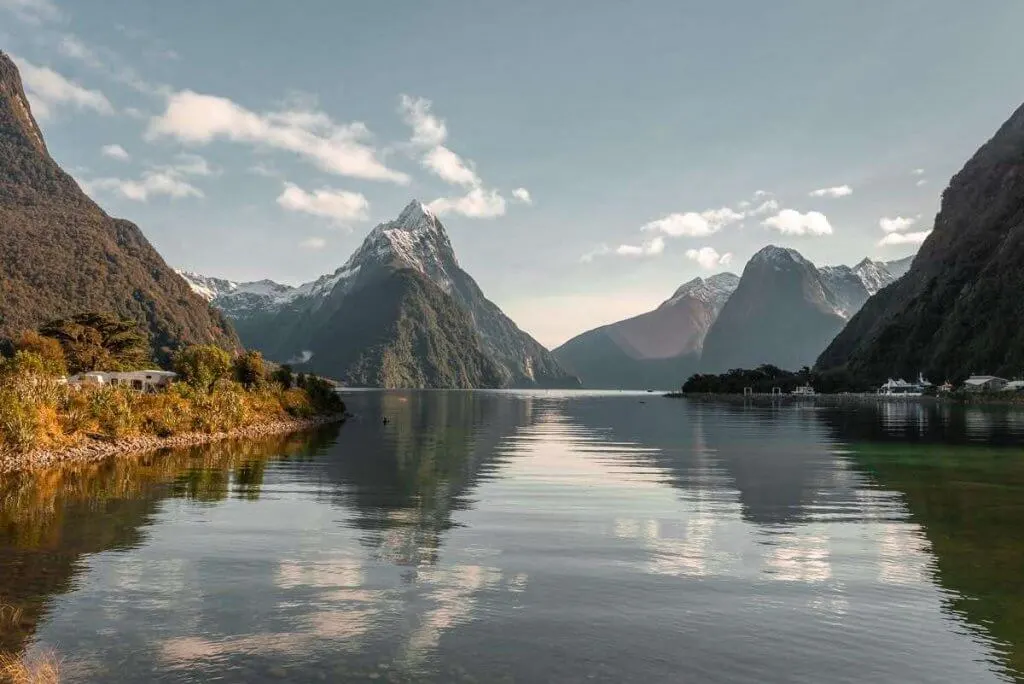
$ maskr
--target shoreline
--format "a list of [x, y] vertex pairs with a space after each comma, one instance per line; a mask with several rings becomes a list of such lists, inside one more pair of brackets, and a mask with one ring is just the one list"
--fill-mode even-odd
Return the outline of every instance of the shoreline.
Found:
[[980, 393], [976, 395], [930, 396], [914, 396], [882, 395], [874, 393], [856, 393], [818, 394], [807, 396], [788, 394], [775, 395], [767, 394], [746, 395], [731, 393], [693, 393], [669, 392], [660, 395], [665, 398], [676, 399], [733, 401], [755, 403], [809, 403], [821, 400], [831, 403], [847, 401], [854, 402], [897, 403], [948, 404], [946, 405], [1024, 407], [1024, 397], [1013, 396], [1005, 397], [990, 393]]
[[346, 419], [343, 413], [309, 418], [296, 418], [256, 423], [224, 432], [205, 433], [201, 432], [192, 432], [163, 437], [148, 435], [128, 437], [107, 442], [91, 439], [75, 446], [63, 449], [38, 449], [18, 454], [0, 455], [0, 475], [45, 469], [72, 463], [87, 463], [101, 461], [111, 457], [139, 454], [166, 449], [190, 447], [231, 439], [252, 438], [302, 431], [329, 424], [342, 422]]

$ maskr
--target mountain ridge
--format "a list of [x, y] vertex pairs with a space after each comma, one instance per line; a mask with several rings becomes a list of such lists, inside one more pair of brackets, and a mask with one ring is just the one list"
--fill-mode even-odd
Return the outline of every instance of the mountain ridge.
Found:
[[4, 229], [4, 246], [0, 253], [0, 338], [9, 338], [51, 320], [89, 311], [108, 313], [137, 321], [146, 328], [155, 355], [164, 359], [181, 343], [213, 343], [229, 349], [238, 349], [239, 340], [222, 315], [210, 308], [164, 261], [133, 222], [109, 217], [49, 155], [41, 130], [33, 116], [16, 66], [7, 54], [0, 52], [0, 224]]
[[[578, 387], [578, 380], [564, 370], [544, 347], [523, 331], [485, 296], [474, 279], [460, 267], [447, 232], [438, 218], [418, 200], [412, 200], [394, 220], [376, 225], [344, 264], [331, 273], [296, 287], [265, 281], [241, 283], [189, 273], [183, 274], [196, 291], [201, 291], [234, 322], [242, 338], [276, 359], [301, 358], [304, 352], [312, 353], [309, 367], [329, 372], [314, 346], [328, 347], [321, 337], [338, 328], [330, 319], [335, 315], [355, 316], [344, 300], [351, 295], [372, 299], [370, 286], [384, 281], [384, 276], [404, 269], [418, 274], [466, 314], [465, 320], [446, 310], [446, 316], [457, 328], [469, 324], [481, 349], [497, 365], [499, 377], [486, 386], [505, 387]], [[419, 296], [411, 299], [393, 292], [401, 301], [442, 306], [433, 290], [415, 278], [400, 279], [402, 286], [415, 289]], [[405, 370], [389, 377], [396, 382], [427, 376], [413, 369], [418, 352], [408, 351]], [[365, 375], [352, 375], [347, 364], [339, 371], [356, 382], [364, 382]], [[454, 348], [436, 336], [430, 339], [452, 354]], [[431, 375], [431, 382], [445, 382], [446, 372]], [[395, 315], [412, 315], [408, 309], [393, 309]], [[464, 342], [470, 338], [460, 333], [456, 337]]]

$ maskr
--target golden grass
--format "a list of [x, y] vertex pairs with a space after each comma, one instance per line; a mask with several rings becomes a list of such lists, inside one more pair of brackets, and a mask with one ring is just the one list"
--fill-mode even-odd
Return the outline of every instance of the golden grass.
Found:
[[27, 655], [21, 657], [7, 654], [0, 654], [0, 681], [6, 682], [10, 684], [59, 684], [61, 660], [51, 650]]
[[21, 621], [23, 612], [21, 608], [13, 605], [0, 602], [0, 627], [15, 627], [19, 625]]
[[29, 373], [0, 376], [0, 455], [21, 453], [35, 449], [56, 449], [73, 447], [89, 438], [116, 439], [137, 436], [167, 437], [188, 432], [216, 433], [228, 431], [261, 422], [314, 415], [315, 411], [306, 392], [298, 389], [284, 390], [274, 383], [248, 390], [233, 381], [219, 381], [212, 392], [201, 391], [182, 383], [175, 384], [169, 390], [154, 394], [145, 394], [123, 387], [70, 387], [51, 377]]

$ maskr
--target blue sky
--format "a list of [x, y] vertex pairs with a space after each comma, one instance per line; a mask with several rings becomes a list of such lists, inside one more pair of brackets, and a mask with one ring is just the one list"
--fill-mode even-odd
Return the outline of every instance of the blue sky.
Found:
[[302, 283], [341, 265], [375, 223], [394, 217], [412, 197], [436, 203], [463, 265], [522, 327], [552, 346], [587, 328], [650, 309], [692, 276], [741, 269], [747, 259], [768, 242], [793, 247], [818, 264], [852, 263], [865, 256], [895, 258], [911, 253], [930, 226], [947, 180], [1024, 100], [1024, 4], [1018, 0], [864, 0], [854, 3], [743, 0], [618, 2], [525, 0], [513, 3], [433, 2], [252, 1], [0, 0], [0, 47], [17, 59], [52, 154], [112, 214], [136, 221], [171, 265], [212, 275]]

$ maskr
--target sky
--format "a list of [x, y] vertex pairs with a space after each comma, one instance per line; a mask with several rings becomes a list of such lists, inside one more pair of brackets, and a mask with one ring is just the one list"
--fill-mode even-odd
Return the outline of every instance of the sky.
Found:
[[741, 269], [750, 256], [768, 243], [795, 248], [818, 265], [911, 255], [929, 231], [948, 179], [1024, 100], [1024, 3], [1019, 0], [862, 0], [846, 3], [811, 0], [646, 0], [636, 3], [590, 0], [526, 0], [497, 4], [464, 0], [353, 2], [338, 0], [268, 1], [0, 0], [0, 48], [14, 56], [51, 153], [110, 214], [135, 221], [170, 264], [177, 268], [239, 280], [268, 278], [297, 285], [343, 265], [373, 226], [394, 217], [415, 197], [441, 215], [462, 265], [521, 327], [550, 348], [585, 330], [649, 310], [691, 278]]

